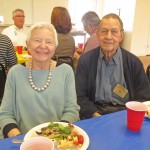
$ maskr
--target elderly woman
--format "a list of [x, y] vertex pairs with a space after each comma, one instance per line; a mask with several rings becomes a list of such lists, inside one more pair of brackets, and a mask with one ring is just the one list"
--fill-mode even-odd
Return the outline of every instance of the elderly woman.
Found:
[[15, 136], [19, 134], [25, 133], [33, 127], [44, 122], [61, 121], [74, 122], [79, 120], [79, 106], [77, 105], [75, 88], [74, 75], [71, 67], [67, 64], [63, 64], [57, 67], [55, 62], [51, 58], [53, 55], [58, 44], [57, 38], [57, 34], [55, 29], [52, 24], [41, 22], [42, 23], [37, 23], [31, 26], [27, 41], [27, 46], [32, 56], [32, 61], [26, 62], [25, 66], [19, 64], [11, 68], [7, 78], [5, 90], [3, 99], [2, 104], [0, 110], [0, 126], [3, 133], [4, 137], [10, 137]]

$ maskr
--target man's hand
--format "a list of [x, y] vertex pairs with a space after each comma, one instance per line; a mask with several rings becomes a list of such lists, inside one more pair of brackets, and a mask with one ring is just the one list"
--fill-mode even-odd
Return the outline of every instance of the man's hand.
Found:
[[93, 119], [95, 117], [97, 117], [102, 116], [97, 112], [96, 112], [92, 114]]
[[76, 52], [80, 55], [83, 54], [84, 50], [80, 48], [76, 48]]
[[74, 57], [74, 59], [77, 60], [79, 60], [80, 56], [75, 50]]

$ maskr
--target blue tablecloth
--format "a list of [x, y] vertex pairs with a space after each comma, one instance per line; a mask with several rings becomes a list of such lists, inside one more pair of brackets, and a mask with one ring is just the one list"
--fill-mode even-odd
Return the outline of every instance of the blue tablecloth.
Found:
[[[88, 150], [149, 150], [150, 148], [150, 119], [145, 119], [143, 123], [143, 125], [140, 131], [141, 132], [133, 132], [127, 129], [126, 124], [126, 109], [125, 111], [121, 111], [119, 112], [113, 113], [99, 117], [76, 122], [74, 124], [80, 127], [84, 130], [85, 130], [88, 135], [90, 140], [90, 144], [89, 145]], [[14, 144], [11, 142], [12, 138], [7, 138], [9, 139], [0, 140], [0, 148], [5, 147], [1, 150], [19, 150], [20, 144]], [[23, 139], [24, 135], [21, 135], [15, 138], [22, 139]]]

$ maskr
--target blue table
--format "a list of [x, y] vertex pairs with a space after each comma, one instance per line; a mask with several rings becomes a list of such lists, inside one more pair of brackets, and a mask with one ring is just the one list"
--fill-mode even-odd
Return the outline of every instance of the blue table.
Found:
[[[90, 139], [90, 144], [88, 150], [149, 150], [150, 148], [150, 119], [145, 118], [143, 125], [140, 132], [133, 132], [127, 129], [126, 124], [126, 109], [125, 111], [121, 111], [119, 112], [113, 113], [99, 117], [76, 122], [74, 124], [80, 127], [87, 132], [88, 135]], [[14, 144], [11, 142], [12, 138], [7, 138], [9, 139], [0, 140], [0, 149], [3, 147], [4, 150], [19, 150], [19, 148], [20, 144]], [[21, 135], [15, 138], [22, 139], [23, 139], [24, 135]]]

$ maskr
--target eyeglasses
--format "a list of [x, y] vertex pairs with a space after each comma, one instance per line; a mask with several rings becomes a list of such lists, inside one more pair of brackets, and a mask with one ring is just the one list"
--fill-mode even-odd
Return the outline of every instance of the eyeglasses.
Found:
[[25, 18], [25, 16], [22, 16], [18, 15], [13, 17], [21, 18]]

